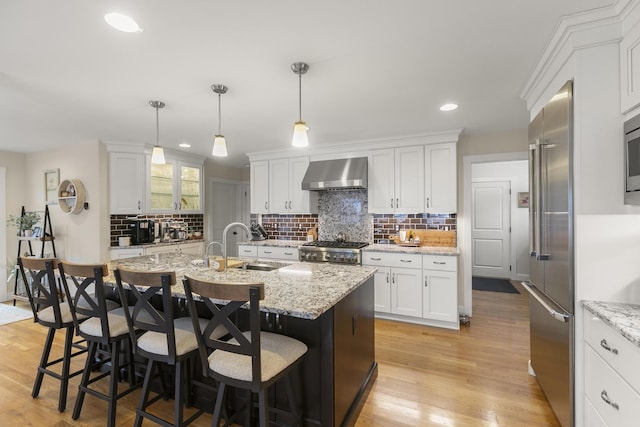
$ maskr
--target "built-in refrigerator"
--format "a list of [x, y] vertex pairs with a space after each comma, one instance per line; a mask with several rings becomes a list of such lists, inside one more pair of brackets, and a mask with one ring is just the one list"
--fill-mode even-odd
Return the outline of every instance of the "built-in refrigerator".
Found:
[[530, 366], [559, 421], [563, 427], [572, 427], [574, 423], [574, 265], [573, 242], [572, 127], [573, 117], [572, 82], [568, 81], [531, 122], [529, 128], [530, 157], [530, 281], [524, 284], [530, 295]]

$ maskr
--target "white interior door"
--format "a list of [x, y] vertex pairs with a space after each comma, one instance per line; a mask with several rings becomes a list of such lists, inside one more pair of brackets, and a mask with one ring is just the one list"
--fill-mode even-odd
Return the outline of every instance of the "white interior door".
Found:
[[[7, 274], [7, 255], [6, 251], [7, 247], [7, 227], [3, 226], [6, 224], [6, 167], [0, 167], [0, 301], [7, 301], [9, 293], [8, 288], [9, 286], [13, 286], [14, 282], [10, 281], [12, 283], [7, 283], [6, 272]], [[11, 293], [13, 293], [13, 288], [11, 288]]]
[[472, 276], [503, 278], [511, 278], [510, 257], [510, 233], [511, 229], [510, 212], [510, 181], [486, 181], [472, 183], [472, 225], [473, 253]]
[[[243, 215], [241, 207], [239, 207], [242, 203], [238, 196], [243, 189], [241, 184], [237, 183], [218, 181], [213, 181], [211, 186], [212, 190], [211, 201], [212, 223], [210, 236], [210, 241], [223, 241], [223, 230], [230, 223], [243, 220]], [[237, 256], [237, 246], [239, 234], [237, 230], [231, 230], [227, 237], [228, 256]], [[211, 253], [218, 254], [217, 250]]]

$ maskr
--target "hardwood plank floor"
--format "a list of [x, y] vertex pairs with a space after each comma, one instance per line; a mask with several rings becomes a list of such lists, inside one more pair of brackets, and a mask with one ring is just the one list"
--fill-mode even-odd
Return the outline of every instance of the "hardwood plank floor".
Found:
[[[535, 379], [528, 376], [527, 363], [529, 355], [528, 296], [519, 283], [514, 283], [522, 294], [511, 294], [481, 291], [473, 291], [474, 313], [470, 326], [463, 326], [459, 332], [376, 319], [376, 359], [379, 365], [378, 376], [356, 422], [356, 426], [445, 426], [449, 427], [484, 426], [559, 426]], [[71, 380], [66, 413], [57, 413], [58, 382], [46, 376], [38, 400], [30, 397], [35, 372], [46, 335], [46, 328], [28, 320], [0, 326], [0, 412], [3, 426], [104, 426], [106, 403], [90, 396], [86, 396], [80, 420], [70, 419], [77, 391], [78, 377]], [[132, 426], [139, 393], [134, 392], [118, 402], [117, 426]], [[172, 414], [172, 401], [160, 402], [160, 415], [168, 417]], [[210, 426], [211, 417], [206, 413], [192, 425]], [[59, 334], [53, 352], [61, 353], [63, 334]], [[80, 367], [80, 359], [72, 367]]]

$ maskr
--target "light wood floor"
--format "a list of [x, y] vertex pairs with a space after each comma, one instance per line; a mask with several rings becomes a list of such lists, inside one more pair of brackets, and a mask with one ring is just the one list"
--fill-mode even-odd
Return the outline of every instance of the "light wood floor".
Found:
[[[378, 377], [356, 422], [356, 426], [443, 426], [447, 427], [480, 426], [492, 427], [503, 426], [559, 426], [537, 383], [526, 373], [529, 350], [528, 298], [524, 290], [516, 283], [522, 294], [473, 291], [474, 313], [470, 326], [464, 326], [459, 332], [382, 320], [376, 320], [376, 359], [379, 365]], [[82, 414], [78, 422], [71, 419], [79, 378], [72, 378], [66, 412], [57, 412], [58, 381], [45, 377], [39, 399], [31, 399], [30, 394], [46, 333], [46, 328], [28, 320], [0, 326], [0, 426], [104, 426], [106, 403], [90, 396], [86, 396]], [[132, 426], [138, 393], [134, 392], [118, 402], [117, 426]], [[193, 426], [209, 426], [211, 417], [205, 413]], [[170, 417], [172, 406], [172, 401], [161, 403], [166, 416]], [[61, 352], [63, 334], [59, 335], [54, 352]]]

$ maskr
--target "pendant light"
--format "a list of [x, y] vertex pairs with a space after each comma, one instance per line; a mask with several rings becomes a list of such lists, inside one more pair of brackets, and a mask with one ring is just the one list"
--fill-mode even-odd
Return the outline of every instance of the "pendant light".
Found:
[[213, 156], [220, 157], [225, 157], [228, 155], [227, 150], [225, 138], [221, 133], [221, 95], [227, 92], [228, 88], [227, 86], [220, 84], [212, 84], [211, 88], [213, 92], [218, 94], [218, 131], [214, 138], [214, 143], [212, 153]]
[[154, 164], [166, 164], [163, 148], [159, 144], [159, 125], [158, 110], [164, 107], [165, 103], [161, 101], [149, 101], [149, 104], [156, 109], [156, 144], [153, 149], [152, 154], [151, 162]]
[[292, 145], [295, 147], [304, 147], [308, 146], [308, 138], [307, 134], [308, 128], [306, 124], [302, 119], [301, 109], [302, 103], [301, 98], [301, 82], [302, 74], [305, 74], [309, 70], [309, 65], [303, 62], [296, 62], [291, 65], [292, 71], [299, 76], [299, 120], [294, 123], [294, 131], [292, 141]]

